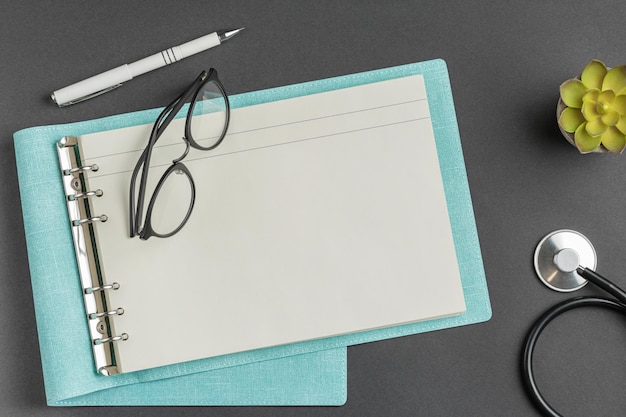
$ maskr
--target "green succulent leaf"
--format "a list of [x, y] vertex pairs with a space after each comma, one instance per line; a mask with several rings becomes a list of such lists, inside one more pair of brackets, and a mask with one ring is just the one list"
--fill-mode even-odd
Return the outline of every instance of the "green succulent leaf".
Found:
[[600, 89], [602, 86], [603, 80], [608, 71], [606, 65], [602, 62], [598, 60], [592, 60], [584, 69], [581, 75], [581, 80], [584, 85], [589, 89]]
[[606, 125], [607, 126], [615, 126], [618, 122], [620, 118], [620, 117], [619, 113], [613, 110], [610, 111], [602, 115], [601, 118], [602, 123]]
[[597, 100], [599, 102], [608, 104], [612, 104], [614, 100], [616, 95], [614, 91], [610, 90], [605, 90], [607, 91], [603, 91], [598, 95]]
[[588, 134], [594, 137], [604, 134], [608, 127], [605, 123], [603, 123], [601, 119], [596, 119], [594, 120], [588, 121], [585, 128]]
[[589, 89], [583, 96], [582, 100], [584, 101], [582, 102], [588, 101], [592, 101], [596, 102], [597, 101], [600, 94], [600, 90], [598, 89]]
[[610, 151], [616, 153], [622, 153], [626, 145], [626, 136], [620, 131], [614, 127], [609, 127], [603, 135], [602, 134], [601, 140], [602, 144]]
[[602, 91], [611, 90], [617, 93], [621, 93], [626, 87], [626, 65], [622, 65], [613, 68], [609, 70], [604, 78], [602, 85]]
[[615, 128], [616, 128], [624, 134], [626, 135], [626, 116], [623, 115], [615, 126]]
[[585, 101], [583, 103], [581, 111], [585, 119], [588, 121], [599, 119], [601, 115], [597, 112], [596, 102], [592, 101]]
[[575, 79], [571, 79], [563, 83], [560, 87], [560, 94], [563, 101], [568, 107], [581, 108], [583, 101], [582, 99], [587, 90], [584, 84], [579, 80]]
[[586, 126], [587, 123], [582, 123], [576, 130], [574, 136], [575, 143], [577, 147], [581, 153], [588, 153], [593, 151], [600, 146], [601, 140], [601, 136], [593, 137], [587, 133]]
[[574, 133], [580, 124], [586, 121], [580, 110], [574, 108], [566, 107], [561, 113], [559, 117], [558, 122], [562, 129], [570, 133]]
[[612, 109], [616, 111], [622, 115], [622, 116], [626, 116], [626, 95], [619, 95], [617, 96], [616, 96], [612, 104]]

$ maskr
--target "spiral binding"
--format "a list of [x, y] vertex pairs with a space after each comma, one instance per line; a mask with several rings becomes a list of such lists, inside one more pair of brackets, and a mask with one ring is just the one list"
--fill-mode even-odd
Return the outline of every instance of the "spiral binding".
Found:
[[80, 147], [78, 138], [69, 136], [62, 138], [57, 147], [69, 216], [74, 243], [91, 341], [96, 369], [101, 375], [113, 375], [119, 373], [115, 343], [124, 341], [129, 338], [127, 333], [118, 334], [114, 329], [112, 317], [124, 315], [124, 308], [111, 309], [107, 293], [120, 288], [119, 283], [105, 284], [97, 246], [97, 230], [93, 223], [105, 223], [108, 219], [107, 214], [93, 215], [91, 199], [104, 196], [103, 190], [90, 190], [87, 175], [100, 169], [97, 164], [87, 165], [83, 164], [80, 157]]

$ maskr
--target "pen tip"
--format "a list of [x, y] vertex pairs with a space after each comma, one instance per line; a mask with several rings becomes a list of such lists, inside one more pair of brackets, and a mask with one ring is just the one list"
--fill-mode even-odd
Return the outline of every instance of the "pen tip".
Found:
[[229, 31], [222, 32], [218, 33], [218, 34], [220, 38], [220, 42], [222, 42], [231, 38], [239, 33], [245, 29], [245, 27], [241, 27], [241, 28]]

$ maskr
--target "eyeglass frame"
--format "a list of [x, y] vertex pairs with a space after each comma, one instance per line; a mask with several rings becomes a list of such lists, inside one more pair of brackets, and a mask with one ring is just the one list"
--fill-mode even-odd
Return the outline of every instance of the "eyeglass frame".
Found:
[[[181, 161], [189, 154], [190, 147], [206, 151], [214, 149], [221, 144], [227, 133], [230, 119], [230, 105], [228, 97], [215, 69], [211, 68], [208, 72], [204, 69], [189, 87], [166, 107], [158, 116], [152, 129], [148, 143], [138, 160], [131, 177], [129, 199], [129, 214], [130, 238], [137, 236], [142, 240], [146, 240], [153, 236], [164, 238], [172, 236], [180, 231], [190, 218], [195, 202], [196, 190], [194, 181], [190, 171]], [[151, 223], [152, 211], [158, 195], [167, 178], [173, 173], [179, 171], [183, 172], [190, 182], [191, 190], [191, 201], [187, 212], [181, 224], [171, 232], [162, 235], [154, 230]], [[191, 99], [195, 100], [189, 104], [185, 124], [185, 133], [182, 138], [186, 146], [184, 153], [178, 158], [174, 160], [160, 178], [151, 196], [145, 215], [145, 220], [140, 228], [145, 200], [148, 175], [151, 156], [154, 146], [162, 134], [183, 107]], [[225, 107], [225, 120], [223, 130], [218, 140], [209, 147], [203, 147], [194, 139], [191, 133], [191, 123], [196, 103], [195, 99], [202, 88], [212, 81], [224, 97]], [[135, 199], [135, 193], [137, 177], [141, 169], [141, 177], [138, 194]]]

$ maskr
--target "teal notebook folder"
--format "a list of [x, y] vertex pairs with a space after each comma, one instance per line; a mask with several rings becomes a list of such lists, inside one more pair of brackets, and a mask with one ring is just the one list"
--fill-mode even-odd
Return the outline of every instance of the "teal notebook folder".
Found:
[[491, 312], [480, 250], [446, 65], [441, 59], [413, 64], [237, 95], [230, 98], [233, 109], [418, 74], [423, 75], [426, 88], [452, 232], [460, 273], [466, 310], [460, 315], [225, 355], [107, 377], [97, 374], [94, 369], [78, 275], [55, 146], [62, 137], [152, 123], [158, 114], [158, 109], [126, 114], [90, 121], [25, 129], [15, 134], [15, 149], [32, 283], [47, 399], [50, 405], [338, 405], [346, 401], [346, 346], [480, 322], [490, 319]]
[[54, 406], [111, 405], [339, 405], [346, 400], [346, 347], [298, 355], [296, 351], [290, 352], [288, 357], [278, 359], [270, 352], [257, 352], [249, 355], [218, 358], [209, 364], [195, 362], [110, 377], [99, 376], [94, 369], [76, 263], [68, 228], [67, 215], [63, 200], [58, 198], [59, 178], [55, 144], [61, 136], [147, 123], [155, 119], [159, 112], [152, 110], [77, 123], [33, 128], [16, 133], [15, 145], [32, 284], [47, 401]]

